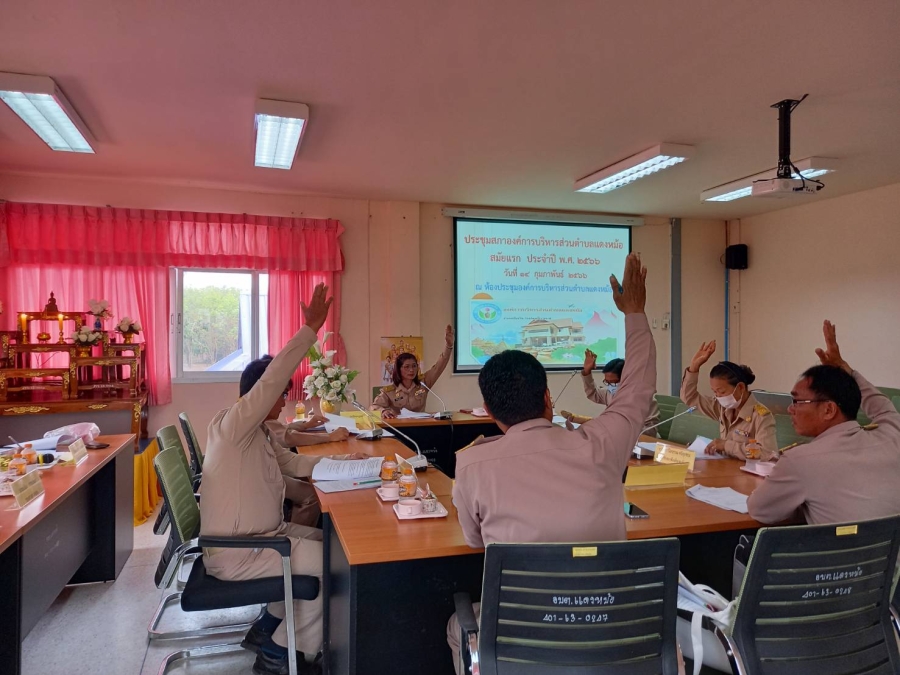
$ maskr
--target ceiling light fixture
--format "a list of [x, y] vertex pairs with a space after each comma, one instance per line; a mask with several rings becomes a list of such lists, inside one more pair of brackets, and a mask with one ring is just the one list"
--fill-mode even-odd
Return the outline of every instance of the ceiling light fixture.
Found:
[[287, 170], [291, 169], [293, 161], [307, 126], [309, 117], [309, 108], [306, 104], [263, 99], [258, 99], [256, 107], [255, 121], [256, 133], [255, 166]]
[[596, 172], [577, 181], [574, 187], [575, 191], [601, 194], [617, 189], [637, 180], [682, 162], [693, 155], [694, 150], [691, 146], [663, 143]]
[[85, 153], [95, 153], [89, 141], [91, 135], [86, 126], [51, 77], [6, 73], [0, 73], [0, 98], [54, 151]]
[[[773, 168], [766, 171], [706, 190], [701, 193], [701, 200], [707, 202], [726, 202], [751, 196], [753, 182], [777, 178], [777, 169]], [[839, 161], [832, 158], [810, 157], [793, 163], [797, 171], [792, 172], [792, 177], [811, 179], [836, 171], [839, 167]]]

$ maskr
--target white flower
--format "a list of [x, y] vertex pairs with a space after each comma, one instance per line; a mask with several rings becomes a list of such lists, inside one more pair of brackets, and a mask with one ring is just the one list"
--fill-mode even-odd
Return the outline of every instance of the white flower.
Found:
[[324, 375], [329, 378], [334, 378], [336, 374], [336, 372], [335, 368], [331, 367], [325, 369]]
[[304, 378], [303, 382], [303, 386], [308, 386], [312, 384], [315, 378], [313, 375], [308, 375]]
[[316, 387], [320, 389], [327, 383], [327, 381], [324, 376], [320, 376], [316, 378], [314, 382]]
[[334, 401], [337, 397], [335, 393], [333, 392], [327, 392], [325, 396], [325, 400], [330, 401]]
[[320, 399], [324, 397], [325, 395], [325, 390], [323, 389], [318, 389], [316, 392], [316, 397], [317, 395]]
[[142, 329], [140, 322], [134, 322], [133, 325], [133, 329], [136, 331], [141, 331]]
[[340, 377], [340, 382], [344, 384], [346, 384], [348, 381], [347, 375], [345, 374], [341, 374]]
[[328, 341], [328, 339], [332, 336], [333, 332], [327, 332], [325, 333], [324, 333], [321, 339], [321, 343], [323, 344]]
[[310, 362], [310, 364], [314, 369], [319, 367], [321, 364], [322, 363], [318, 360], [315, 360]]

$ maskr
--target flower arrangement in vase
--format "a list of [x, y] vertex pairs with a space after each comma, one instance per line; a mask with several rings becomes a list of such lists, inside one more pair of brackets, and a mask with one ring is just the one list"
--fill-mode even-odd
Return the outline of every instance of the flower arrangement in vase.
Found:
[[355, 392], [349, 385], [358, 374], [358, 371], [352, 371], [333, 362], [336, 350], [324, 350], [324, 343], [331, 337], [332, 333], [326, 333], [321, 340], [316, 342], [309, 350], [308, 355], [312, 369], [312, 373], [304, 378], [303, 388], [308, 398], [313, 400], [318, 399], [321, 412], [326, 413], [338, 413], [342, 403], [348, 403], [354, 398]]
[[124, 343], [127, 344], [131, 344], [133, 340], [134, 335], [139, 334], [142, 329], [141, 324], [127, 316], [124, 316], [117, 324], [115, 328], [116, 331], [123, 335]]
[[102, 341], [104, 335], [100, 332], [94, 331], [88, 326], [83, 326], [71, 336], [76, 347], [79, 357], [86, 357], [90, 356], [92, 347]]
[[103, 327], [102, 325], [102, 321], [113, 317], [109, 301], [105, 300], [101, 300], [89, 299], [89, 314], [95, 317], [94, 326], [94, 331], [101, 331]]

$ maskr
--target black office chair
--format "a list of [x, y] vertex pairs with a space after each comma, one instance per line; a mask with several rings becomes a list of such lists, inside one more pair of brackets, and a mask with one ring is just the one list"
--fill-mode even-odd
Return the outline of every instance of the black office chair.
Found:
[[[297, 653], [292, 599], [313, 600], [319, 595], [319, 580], [314, 576], [292, 575], [290, 562], [291, 540], [285, 536], [265, 537], [219, 537], [199, 536], [200, 514], [191, 483], [175, 448], [160, 452], [154, 461], [166, 502], [170, 510], [173, 526], [182, 542], [178, 552], [180, 556], [188, 552], [198, 552], [203, 548], [238, 548], [249, 549], [270, 548], [278, 552], [282, 559], [282, 576], [240, 581], [224, 581], [207, 574], [202, 556], [196, 558], [184, 588], [179, 594], [182, 610], [188, 612], [219, 610], [284, 601], [289, 655]], [[174, 662], [243, 650], [239, 641], [231, 643], [182, 650], [170, 654], [164, 659], [159, 672], [163, 675]], [[252, 623], [223, 626], [173, 633], [154, 633], [159, 616], [155, 615], [151, 627], [151, 639], [199, 637], [221, 632], [242, 632], [248, 630]], [[297, 675], [296, 658], [288, 658], [290, 675]], [[170, 569], [175, 569], [177, 561], [173, 560]]]
[[645, 541], [578, 544], [491, 544], [486, 547], [480, 630], [468, 594], [458, 592], [454, 597], [461, 630], [461, 671], [478, 675], [530, 675], [560, 673], [601, 673], [608, 675], [677, 674], [676, 609], [678, 582], [679, 540], [672, 538]]
[[735, 673], [742, 675], [766, 674], [825, 675], [844, 673], [888, 674], [900, 672], [900, 658], [890, 604], [900, 538], [900, 516], [851, 524], [764, 528], [756, 536], [742, 587], [730, 636], [714, 629], [725, 648]]
[[201, 448], [195, 432], [187, 414], [181, 411], [178, 416], [180, 424], [191, 458], [191, 469], [194, 475], [199, 478], [202, 474], [202, 470], [204, 458], [204, 454]]

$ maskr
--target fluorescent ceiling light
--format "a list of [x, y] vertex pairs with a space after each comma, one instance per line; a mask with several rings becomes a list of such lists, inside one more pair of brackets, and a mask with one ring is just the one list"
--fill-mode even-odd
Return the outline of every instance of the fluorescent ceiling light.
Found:
[[255, 166], [264, 168], [291, 169], [292, 164], [309, 119], [309, 108], [306, 104], [260, 99], [257, 103], [255, 116], [256, 134]]
[[577, 192], [589, 192], [597, 194], [605, 193], [624, 186], [639, 179], [680, 163], [693, 155], [694, 150], [691, 146], [663, 143], [596, 172], [576, 182], [574, 188]]
[[48, 77], [6, 73], [0, 73], [0, 98], [54, 151], [85, 153], [95, 153], [89, 142], [90, 133], [71, 105], [53, 80]]
[[[700, 200], [708, 202], [726, 202], [751, 196], [752, 185], [755, 181], [775, 178], [777, 170], [773, 168], [764, 172], [743, 178], [702, 192]], [[797, 170], [791, 174], [793, 178], [802, 178], [812, 179], [836, 171], [839, 164], [838, 160], [816, 157], [810, 157], [794, 163]]]

